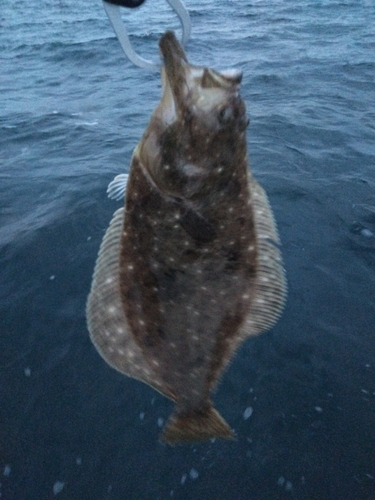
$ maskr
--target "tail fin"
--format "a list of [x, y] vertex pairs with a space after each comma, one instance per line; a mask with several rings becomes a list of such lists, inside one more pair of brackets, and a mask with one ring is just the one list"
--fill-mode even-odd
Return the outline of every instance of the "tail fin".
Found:
[[187, 442], [199, 440], [204, 440], [212, 438], [217, 438], [234, 439], [235, 435], [226, 422], [211, 405], [206, 409], [197, 411], [182, 415], [173, 414], [166, 425], [161, 436], [161, 440], [172, 445], [182, 441]]

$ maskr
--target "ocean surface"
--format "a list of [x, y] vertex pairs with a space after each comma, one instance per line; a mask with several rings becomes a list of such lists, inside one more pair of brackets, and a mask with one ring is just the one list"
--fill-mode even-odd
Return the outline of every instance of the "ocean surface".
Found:
[[[99, 244], [114, 212], [122, 203], [107, 199], [106, 187], [116, 174], [128, 172], [132, 151], [139, 140], [160, 97], [160, 75], [137, 68], [125, 58], [100, 1], [46, 0], [1, 0], [0, 17], [0, 500], [218, 500], [375, 500], [375, 5], [373, 0], [185, 0], [192, 19], [192, 35], [186, 49], [190, 61], [221, 69], [233, 67], [243, 69], [242, 93], [249, 112], [248, 144], [252, 172], [267, 191], [278, 224], [290, 293], [282, 318], [270, 332], [246, 341], [225, 374], [213, 399], [219, 411], [236, 431], [237, 440], [170, 447], [157, 442], [161, 427], [171, 413], [173, 404], [147, 386], [119, 374], [104, 362], [90, 342], [85, 320], [85, 306]], [[148, 0], [142, 8], [122, 11], [134, 45], [143, 57], [158, 57], [157, 41], [165, 29], [179, 29], [179, 21], [164, 0]]]

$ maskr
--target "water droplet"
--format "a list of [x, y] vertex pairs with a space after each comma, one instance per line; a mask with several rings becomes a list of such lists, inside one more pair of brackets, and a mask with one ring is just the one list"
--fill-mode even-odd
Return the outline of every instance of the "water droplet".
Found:
[[9, 476], [11, 472], [11, 467], [8, 463], [7, 466], [6, 464], [3, 471], [3, 475], [6, 477], [10, 477]]
[[54, 495], [56, 495], [60, 493], [63, 489], [65, 485], [65, 483], [60, 481], [56, 481], [53, 487], [53, 491]]
[[196, 479], [199, 477], [199, 474], [197, 470], [193, 468], [192, 468], [189, 473], [191, 479], [195, 480]]
[[251, 416], [253, 412], [253, 408], [251, 407], [247, 407], [244, 412], [243, 416], [244, 420], [246, 420], [251, 417]]
[[279, 486], [283, 486], [285, 482], [285, 478], [282, 476], [280, 476], [277, 482], [278, 487]]

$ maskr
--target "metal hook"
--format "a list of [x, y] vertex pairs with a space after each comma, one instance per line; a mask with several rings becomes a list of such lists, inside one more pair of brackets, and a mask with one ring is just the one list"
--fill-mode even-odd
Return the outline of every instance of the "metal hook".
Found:
[[[161, 62], [151, 61], [143, 58], [135, 52], [131, 45], [126, 27], [122, 21], [119, 5], [130, 7], [136, 7], [145, 1], [143, 0], [103, 0], [103, 4], [118, 39], [125, 54], [136, 66], [155, 71], [160, 70]], [[186, 44], [190, 36], [191, 28], [191, 23], [189, 14], [181, 0], [167, 0], [179, 17], [182, 25], [182, 37], [181, 41], [182, 45]]]

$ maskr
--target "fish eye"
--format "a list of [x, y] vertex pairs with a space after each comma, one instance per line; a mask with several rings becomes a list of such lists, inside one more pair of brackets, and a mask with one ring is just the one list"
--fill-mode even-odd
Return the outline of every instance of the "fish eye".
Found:
[[232, 108], [227, 106], [228, 107], [224, 107], [219, 110], [218, 115], [219, 122], [224, 125], [225, 124], [226, 124], [230, 121], [233, 116], [233, 110]]

